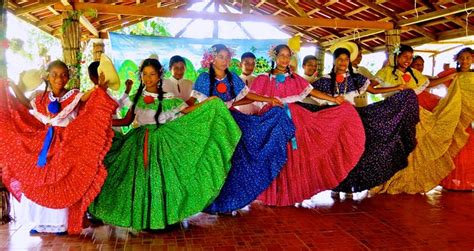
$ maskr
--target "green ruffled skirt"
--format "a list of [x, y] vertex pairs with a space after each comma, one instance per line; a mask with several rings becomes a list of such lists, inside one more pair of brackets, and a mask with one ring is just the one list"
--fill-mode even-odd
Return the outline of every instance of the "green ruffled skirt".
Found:
[[[160, 229], [202, 211], [217, 197], [224, 182], [231, 165], [231, 158], [240, 138], [241, 132], [224, 103], [218, 99], [213, 99], [203, 104], [194, 111], [175, 120], [162, 125], [158, 128], [154, 125], [143, 126], [132, 130], [127, 135], [117, 135], [109, 152], [104, 161], [108, 171], [108, 176], [100, 194], [89, 207], [89, 213], [109, 224], [136, 229]], [[147, 152], [143, 151], [147, 145]]]

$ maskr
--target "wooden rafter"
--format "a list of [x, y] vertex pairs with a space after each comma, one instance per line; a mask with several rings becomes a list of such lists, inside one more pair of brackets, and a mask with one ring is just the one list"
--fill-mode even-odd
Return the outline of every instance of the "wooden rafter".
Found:
[[461, 28], [461, 29], [454, 30], [450, 30], [443, 32], [439, 33], [438, 36], [438, 40], [440, 41], [447, 40], [464, 36], [466, 31], [464, 31], [466, 30]]
[[[255, 39], [254, 38], [246, 28], [242, 26], [243, 25], [239, 22], [236, 23], [239, 27], [246, 35], [248, 37], [251, 39]], [[225, 2], [221, 5], [222, 7], [227, 13], [231, 13], [230, 9], [228, 8], [226, 3]]]
[[432, 20], [445, 17], [447, 16], [456, 14], [461, 12], [468, 11], [474, 9], [474, 0], [472, 0], [465, 4], [467, 5], [461, 7], [458, 5], [454, 6], [444, 9], [436, 11], [431, 12], [427, 14], [421, 15], [417, 17], [407, 19], [399, 21], [397, 25], [404, 26], [415, 24]]
[[367, 6], [363, 6], [361, 7], [360, 7], [356, 9], [345, 14], [346, 17], [354, 15], [366, 10], [370, 8]]
[[[99, 35], [99, 31], [95, 28], [93, 24], [91, 24], [89, 20], [85, 17], [82, 14], [79, 19], [79, 23], [87, 29], [94, 37], [98, 37]], [[65, 7], [67, 7], [72, 6], [73, 8], [76, 6], [71, 5], [68, 0], [61, 0], [61, 4]]]
[[[95, 9], [102, 14], [120, 14], [136, 16], [167, 17], [198, 18], [209, 20], [222, 20], [238, 22], [245, 21], [261, 21], [276, 24], [282, 24], [298, 26], [312, 26], [329, 27], [350, 28], [373, 29], [393, 29], [393, 24], [389, 23], [373, 21], [341, 20], [336, 20], [320, 18], [287, 17], [279, 16], [258, 15], [246, 14], [220, 13], [214, 13], [211, 15], [206, 15], [200, 12], [168, 8], [152, 9], [144, 9], [134, 6], [117, 6], [104, 4], [84, 3], [76, 3], [75, 8], [80, 10], [91, 9]], [[55, 9], [64, 9], [65, 6], [55, 5]]]
[[[27, 13], [22, 15], [22, 20], [34, 26], [36, 25], [36, 23], [40, 21], [40, 20], [31, 14]], [[11, 12], [15, 15], [17, 15], [17, 12], [15, 12], [21, 8], [21, 7], [15, 3], [11, 1], [8, 1], [8, 7]], [[41, 27], [37, 27], [39, 28], [43, 31], [51, 35], [53, 35], [53, 28], [50, 27], [46, 25], [42, 25]]]
[[35, 23], [35, 26], [39, 27], [46, 26], [52, 23], [60, 21], [64, 18], [62, 15], [58, 15], [43, 19]]
[[34, 4], [28, 7], [20, 8], [17, 9], [19, 10], [16, 10], [16, 15], [19, 16], [44, 9], [54, 4], [52, 3], [41, 3], [39, 4]]
[[[349, 41], [354, 39], [354, 37], [353, 35], [349, 35], [341, 38], [332, 40], [321, 43], [321, 46], [326, 47], [327, 47], [333, 44], [334, 43], [345, 41]], [[370, 30], [368, 31], [360, 32], [357, 37], [360, 38], [371, 36], [385, 32], [382, 30], [374, 31], [370, 31]]]
[[[181, 37], [182, 35], [187, 29], [196, 19], [191, 19], [182, 29], [175, 34], [175, 37]], [[212, 3], [213, 2], [209, 2], [203, 9], [203, 11], [207, 11], [209, 7], [210, 8], [212, 4]]]
[[[366, 6], [371, 8], [371, 9], [376, 11], [392, 19], [396, 22], [398, 22], [399, 18], [392, 12], [379, 5], [373, 3], [366, 0], [360, 0], [359, 2]], [[436, 41], [436, 36], [433, 34], [428, 32], [421, 27], [420, 27], [415, 24], [413, 24], [410, 28], [415, 31], [428, 38], [432, 40], [432, 41]]]
[[400, 17], [404, 17], [410, 15], [416, 14], [418, 11], [418, 13], [422, 13], [422, 12], [427, 10], [429, 8], [426, 6], [421, 6], [419, 7], [415, 9], [415, 8], [399, 13], [397, 13], [397, 16]]

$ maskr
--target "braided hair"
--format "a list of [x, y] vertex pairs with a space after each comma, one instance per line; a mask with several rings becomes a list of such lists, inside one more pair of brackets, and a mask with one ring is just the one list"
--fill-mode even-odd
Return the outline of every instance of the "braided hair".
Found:
[[[140, 68], [140, 76], [142, 75], [144, 69], [149, 66], [153, 68], [158, 74], [159, 78], [158, 93], [158, 98], [159, 102], [157, 110], [154, 117], [157, 127], [161, 126], [160, 125], [159, 120], [159, 115], [161, 114], [162, 110], [162, 102], [164, 97], [163, 86], [162, 78], [163, 72], [163, 68], [160, 62], [156, 59], [152, 58], [149, 58], [144, 60]], [[138, 101], [143, 92], [144, 88], [145, 87], [141, 78], [141, 76], [140, 78], [140, 84], [136, 94], [134, 98], [132, 108], [131, 108], [133, 113], [134, 112]]]
[[[288, 45], [284, 44], [279, 44], [273, 49], [273, 53], [275, 56], [279, 56], [278, 55], [282, 49], [287, 49], [290, 53], [291, 55], [291, 50]], [[273, 75], [273, 73], [275, 69], [275, 60], [277, 59], [272, 59], [271, 65], [271, 69], [269, 75], [269, 76]], [[286, 68], [286, 73], [288, 73], [291, 78], [295, 78], [294, 77], [289, 66], [289, 64]]]
[[472, 54], [470, 55], [474, 55], [474, 50], [472, 48], [468, 47], [467, 47], [465, 48], [464, 48], [457, 53], [454, 57], [454, 58], [456, 62], [456, 71], [459, 72], [461, 71], [460, 65], [458, 60], [461, 55], [461, 54], [466, 53], [466, 52]]
[[[404, 44], [400, 45], [399, 51], [398, 53], [394, 53], [394, 66], [392, 72], [392, 73], [395, 77], [395, 80], [398, 80], [398, 76], [396, 75], [397, 65], [397, 57], [401, 55], [405, 52], [409, 52], [413, 53], [414, 51], [412, 47], [407, 45], [402, 45]], [[406, 70], [414, 79], [417, 84], [418, 84], [418, 80], [415, 76], [411, 67], [412, 66], [408, 66]]]
[[[68, 74], [68, 80], [69, 78], [69, 70], [67, 66], [63, 61], [59, 60], [55, 60], [55, 61], [50, 62], [47, 67], [47, 69], [48, 75], [52, 69], [57, 67], [61, 67], [65, 69], [67, 74]], [[41, 98], [41, 101], [44, 101], [43, 100], [46, 95], [48, 89], [51, 84], [49, 81], [48, 77], [44, 82], [45, 82], [45, 88]]]
[[[348, 49], [344, 48], [339, 48], [334, 51], [333, 55], [334, 61], [335, 62], [338, 57], [342, 55], [346, 55], [349, 59], [349, 63], [348, 67], [350, 78], [355, 81], [355, 74], [353, 71], [352, 63], [350, 61], [350, 52]], [[331, 82], [331, 86], [330, 86], [333, 97], [335, 95], [336, 77], [336, 73], [335, 64], [333, 64], [333, 67], [330, 73]], [[363, 86], [360, 83], [354, 82], [356, 88], [359, 93], [359, 89]]]
[[[209, 67], [210, 82], [209, 89], [209, 96], [213, 95], [216, 83], [216, 74], [212, 62]], [[232, 75], [228, 68], [226, 68], [225, 71], [226, 77], [230, 85], [230, 88], [232, 97], [236, 97], [235, 89], [232, 77]], [[231, 54], [230, 50], [224, 45], [222, 44], [216, 44], [211, 47], [212, 49], [216, 54], [216, 55], [220, 52], [224, 50]]]

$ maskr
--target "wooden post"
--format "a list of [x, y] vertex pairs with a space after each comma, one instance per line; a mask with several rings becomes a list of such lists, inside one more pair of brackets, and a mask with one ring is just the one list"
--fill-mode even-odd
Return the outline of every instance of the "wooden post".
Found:
[[401, 30], [399, 29], [391, 29], [393, 30], [389, 30], [385, 31], [385, 35], [386, 49], [387, 58], [389, 61], [392, 66], [394, 63], [394, 59], [393, 54], [396, 47], [397, 49], [400, 45], [400, 36]]
[[317, 70], [318, 72], [317, 76], [320, 77], [323, 75], [324, 69], [325, 53], [325, 49], [320, 46], [317, 46], [316, 49], [316, 55], [315, 55], [317, 59]]
[[93, 44], [93, 61], [100, 61], [100, 58], [103, 53], [105, 53], [104, 43], [103, 43], [102, 40], [95, 42]]
[[7, 16], [6, 8], [7, 10], [7, 2], [9, 1], [1, 0], [0, 1], [0, 40], [2, 43], [0, 46], [0, 79], [4, 79], [7, 78], [7, 74], [6, 55], [5, 56], [7, 42], [6, 37], [7, 19], [6, 14]]
[[[7, 79], [7, 73], [6, 56], [5, 54], [6, 48], [2, 45], [7, 44], [6, 36], [7, 20], [6, 14], [7, 16], [6, 8], [7, 10], [7, 1], [3, 0], [0, 0], [0, 42], [3, 42], [0, 46], [0, 79]], [[9, 223], [12, 219], [10, 216], [10, 195], [7, 189], [4, 185], [1, 180], [2, 174], [2, 170], [0, 167], [0, 224], [4, 224]]]
[[63, 57], [64, 61], [68, 66], [70, 70], [70, 80], [68, 83], [67, 88], [79, 88], [80, 64], [80, 47], [81, 33], [79, 20], [79, 16], [80, 16], [78, 12], [72, 11], [63, 21], [62, 28], [62, 32], [61, 36], [62, 40]]

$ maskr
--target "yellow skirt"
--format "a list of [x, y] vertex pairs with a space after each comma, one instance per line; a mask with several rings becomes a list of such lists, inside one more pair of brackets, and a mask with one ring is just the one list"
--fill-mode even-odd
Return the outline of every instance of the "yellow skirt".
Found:
[[420, 107], [420, 121], [417, 126], [417, 145], [414, 151], [410, 154], [409, 159], [408, 166], [395, 174], [391, 179], [382, 185], [371, 189], [370, 193], [386, 193], [393, 194], [406, 193], [411, 194], [428, 192], [439, 184], [455, 167], [453, 159], [467, 142], [469, 136], [465, 131], [474, 119], [474, 73], [473, 72], [459, 73], [453, 81], [448, 90], [448, 95], [439, 102], [432, 112], [431, 112]]

